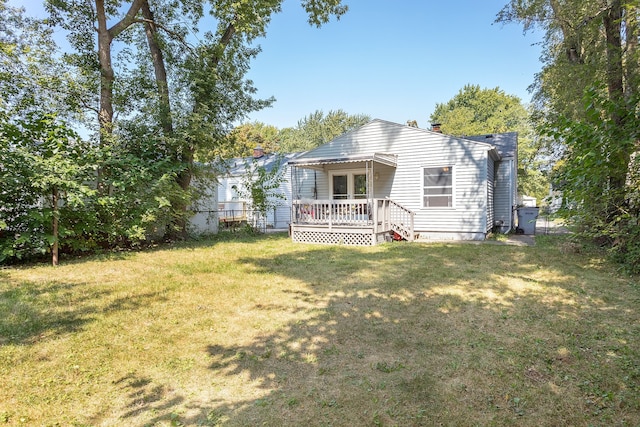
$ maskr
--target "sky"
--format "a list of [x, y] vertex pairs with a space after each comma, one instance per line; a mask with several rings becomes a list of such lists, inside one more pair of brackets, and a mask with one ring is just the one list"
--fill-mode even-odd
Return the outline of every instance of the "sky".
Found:
[[430, 127], [429, 118], [437, 103], [447, 102], [467, 84], [479, 85], [483, 88], [498, 87], [510, 95], [516, 95], [526, 104], [532, 97], [528, 90], [540, 68], [540, 34], [524, 34], [520, 25], [494, 23], [496, 15], [508, 0], [346, 0], [350, 10], [338, 21], [334, 20], [319, 29], [309, 26], [299, 0], [285, 0], [282, 13], [274, 17], [268, 28], [267, 37], [259, 41], [262, 51], [253, 62], [249, 75], [258, 89], [260, 97], [274, 96], [277, 100], [272, 107], [250, 115], [249, 120], [262, 122], [281, 128], [295, 126], [299, 120], [318, 110], [325, 112], [341, 109], [350, 114], [365, 114], [375, 118], [401, 123], [415, 119], [422, 128]]
[[[494, 23], [496, 15], [509, 0], [343, 0], [350, 10], [338, 21], [334, 18], [319, 29], [308, 24], [307, 17], [298, 0], [285, 0], [281, 12], [273, 17], [268, 27], [266, 37], [257, 41], [263, 51], [253, 60], [248, 77], [253, 81], [260, 98], [274, 97], [276, 101], [271, 108], [249, 114], [247, 121], [259, 121], [279, 128], [294, 127], [300, 120], [316, 111], [327, 112], [340, 109], [350, 114], [364, 114], [371, 117], [399, 123], [416, 120], [421, 128], [429, 128], [429, 118], [437, 103], [447, 102], [467, 84], [478, 85], [483, 88], [499, 88], [510, 95], [516, 95], [526, 104], [532, 96], [527, 90], [542, 67], [539, 60], [541, 33], [524, 33], [520, 25]], [[14, 4], [25, 6], [30, 14], [44, 15], [40, 0], [10, 0]]]

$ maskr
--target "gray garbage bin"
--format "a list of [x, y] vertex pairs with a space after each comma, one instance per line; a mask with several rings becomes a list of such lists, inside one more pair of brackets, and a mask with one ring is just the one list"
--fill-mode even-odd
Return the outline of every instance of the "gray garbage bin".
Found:
[[517, 214], [518, 218], [518, 228], [520, 228], [524, 234], [534, 235], [536, 231], [536, 221], [538, 217], [539, 211], [539, 207], [520, 207]]

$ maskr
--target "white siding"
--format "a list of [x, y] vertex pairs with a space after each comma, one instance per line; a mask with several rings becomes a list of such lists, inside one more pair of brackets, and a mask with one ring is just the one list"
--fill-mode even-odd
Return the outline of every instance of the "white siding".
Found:
[[[270, 228], [283, 229], [287, 228], [290, 222], [291, 216], [292, 184], [290, 171], [284, 159], [282, 165], [284, 179], [276, 193], [283, 194], [284, 198], [272, 198], [272, 202], [279, 204], [276, 208], [268, 211], [265, 225]], [[227, 209], [242, 209], [242, 202], [246, 202], [250, 222], [251, 220], [251, 201], [240, 197], [247, 192], [244, 183], [244, 175], [228, 175], [220, 178], [218, 185], [218, 198], [219, 202], [238, 202], [227, 204]], [[242, 166], [234, 168], [236, 173], [244, 173]]]
[[[217, 206], [218, 200], [215, 186], [206, 186], [208, 187], [203, 189], [203, 196], [196, 205], [192, 206], [194, 214], [189, 220], [189, 228], [191, 232], [197, 235], [208, 234], [216, 234], [218, 231], [219, 219], [218, 221]], [[191, 185], [195, 186], [199, 184], [195, 182]]]
[[495, 163], [492, 158], [489, 157], [488, 161], [487, 170], [487, 214], [486, 221], [487, 231], [492, 230], [495, 224], [494, 221], [495, 216], [494, 205], [494, 192], [495, 170]]
[[501, 229], [505, 233], [513, 228], [513, 208], [515, 191], [513, 187], [515, 184], [511, 177], [514, 172], [514, 163], [513, 159], [505, 159], [496, 163], [496, 170], [494, 196], [494, 202], [495, 222]]

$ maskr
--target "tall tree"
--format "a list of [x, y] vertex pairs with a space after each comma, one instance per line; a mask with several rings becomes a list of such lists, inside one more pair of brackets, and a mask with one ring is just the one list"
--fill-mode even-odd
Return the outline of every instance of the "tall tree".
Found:
[[[131, 32], [139, 27], [144, 30], [146, 46], [150, 55], [157, 94], [154, 102], [157, 106], [155, 120], [163, 134], [161, 151], [181, 166], [176, 175], [176, 182], [186, 193], [190, 185], [195, 157], [198, 151], [207, 152], [206, 148], [221, 140], [235, 122], [239, 121], [249, 112], [267, 106], [273, 100], [254, 100], [253, 96], [256, 91], [251, 82], [244, 78], [251, 60], [260, 50], [249, 47], [257, 38], [264, 36], [272, 15], [281, 11], [282, 0], [263, 0], [250, 2], [225, 0], [210, 0], [207, 9], [216, 31], [208, 32], [194, 46], [187, 37], [202, 25], [206, 3], [202, 0], [132, 0], [126, 4], [116, 0], [49, 0], [48, 7], [56, 22], [70, 32], [70, 40], [78, 53], [75, 57], [76, 63], [85, 64], [87, 70], [99, 70], [99, 106], [98, 117], [101, 146], [111, 144], [114, 131], [114, 103], [121, 102], [123, 107], [135, 103], [134, 97], [120, 96], [115, 91], [132, 90], [140, 92], [149, 84], [143, 81], [119, 79], [117, 73], [149, 78], [142, 63], [139, 73], [131, 69], [131, 63], [114, 64], [111, 52], [115, 40], [126, 42], [122, 51], [126, 55], [134, 47], [130, 42], [136, 38]], [[302, 0], [302, 6], [307, 10], [311, 25], [320, 26], [333, 16], [340, 17], [348, 9], [338, 0]], [[177, 223], [183, 236], [186, 231], [184, 217], [189, 198], [179, 198], [175, 212], [183, 212]], [[130, 122], [154, 126], [149, 120], [135, 118], [136, 109], [124, 108], [124, 116], [134, 120]]]
[[145, 0], [133, 0], [124, 14], [120, 14], [120, 2], [105, 0], [84, 1], [80, 0], [51, 0], [46, 3], [48, 10], [55, 22], [66, 30], [70, 32], [70, 42], [89, 62], [95, 64], [94, 55], [97, 56], [97, 68], [99, 72], [100, 92], [98, 117], [101, 144], [105, 145], [113, 130], [113, 95], [115, 79], [115, 73], [112, 56], [112, 43], [124, 31], [136, 22], [136, 17]]
[[547, 133], [558, 148], [563, 163], [558, 175], [571, 211], [568, 217], [579, 220], [580, 227], [599, 240], [609, 243], [617, 254], [636, 254], [636, 266], [640, 258], [640, 246], [627, 236], [637, 234], [638, 215], [637, 181], [633, 153], [638, 150], [638, 88], [640, 64], [638, 54], [638, 1], [604, 0], [513, 0], [499, 13], [497, 20], [504, 22], [516, 21], [524, 24], [525, 31], [537, 26], [545, 31], [543, 67], [534, 86], [536, 105], [540, 119], [540, 130]]
[[535, 196], [540, 203], [548, 194], [548, 181], [541, 169], [540, 147], [539, 140], [535, 137], [527, 109], [517, 96], [507, 94], [499, 88], [487, 89], [481, 89], [479, 85], [466, 85], [452, 99], [444, 103], [437, 103], [434, 111], [430, 117], [431, 123], [440, 123], [443, 132], [456, 136], [473, 135], [487, 133], [518, 132], [518, 194]]

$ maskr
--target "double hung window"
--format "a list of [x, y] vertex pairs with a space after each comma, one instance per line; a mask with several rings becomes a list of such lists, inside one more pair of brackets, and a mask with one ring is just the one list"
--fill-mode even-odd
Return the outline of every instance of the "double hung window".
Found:
[[445, 166], [443, 167], [427, 167], [423, 168], [423, 208], [442, 208], [453, 207], [454, 200], [453, 195], [453, 166]]

